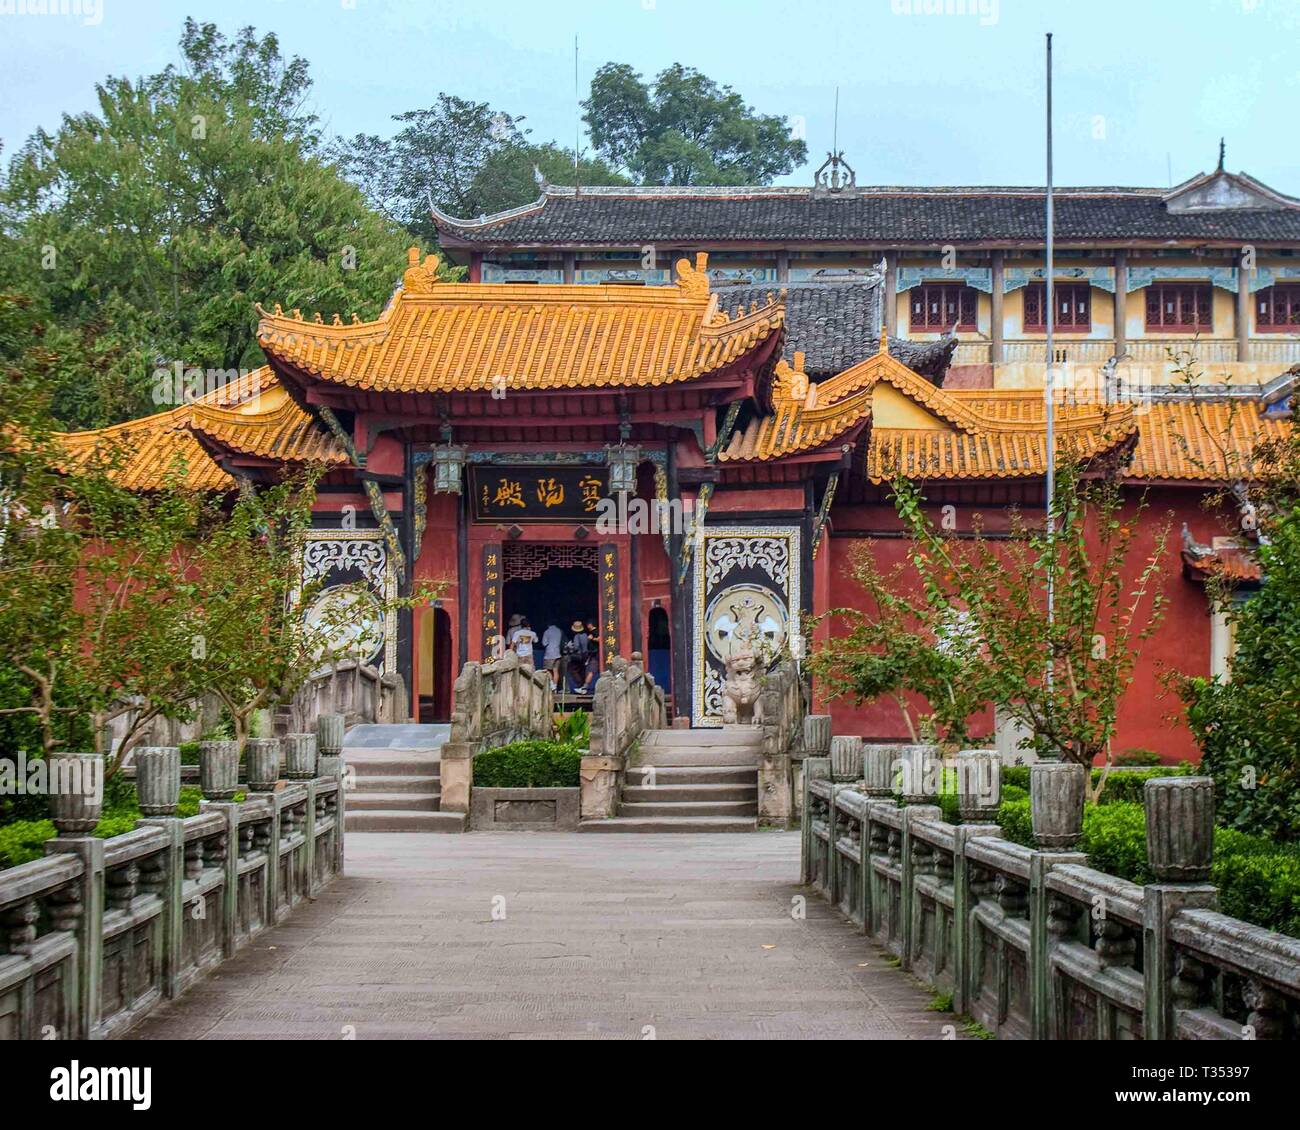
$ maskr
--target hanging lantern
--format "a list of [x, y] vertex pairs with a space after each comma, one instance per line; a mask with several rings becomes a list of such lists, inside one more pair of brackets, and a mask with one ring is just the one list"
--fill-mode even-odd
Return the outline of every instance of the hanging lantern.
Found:
[[433, 447], [434, 482], [433, 487], [434, 493], [462, 494], [463, 471], [466, 460], [467, 447], [460, 445], [455, 445], [448, 442]]
[[638, 445], [622, 442], [616, 445], [607, 445], [605, 449], [609, 471], [609, 494], [633, 494], [636, 489], [637, 469], [642, 457], [641, 449]]

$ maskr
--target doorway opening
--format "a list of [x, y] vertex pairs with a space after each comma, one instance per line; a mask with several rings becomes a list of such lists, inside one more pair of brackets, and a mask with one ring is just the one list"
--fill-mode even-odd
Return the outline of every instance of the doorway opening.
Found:
[[424, 610], [419, 622], [420, 648], [420, 680], [418, 699], [419, 722], [450, 722], [453, 675], [452, 632], [450, 617], [444, 608], [436, 607]]
[[667, 611], [660, 606], [650, 609], [648, 620], [647, 647], [647, 666], [657, 685], [663, 688], [665, 695], [672, 695], [671, 635]]
[[[596, 622], [599, 608], [598, 575], [598, 547], [594, 545], [514, 542], [504, 545], [502, 556], [502, 607], [507, 626], [514, 615], [525, 617], [538, 638], [533, 652], [536, 670], [546, 669], [545, 653], [541, 642], [549, 627], [557, 627], [566, 641], [572, 635], [571, 626], [575, 621]], [[589, 666], [596, 671], [600, 670], [598, 657], [593, 653]], [[598, 647], [598, 642], [593, 639], [592, 648]]]

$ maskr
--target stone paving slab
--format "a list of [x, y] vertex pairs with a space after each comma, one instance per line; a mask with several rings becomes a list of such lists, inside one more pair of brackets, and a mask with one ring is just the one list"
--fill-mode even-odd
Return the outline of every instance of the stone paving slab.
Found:
[[446, 723], [432, 724], [396, 723], [392, 724], [360, 724], [347, 731], [344, 740], [344, 749], [370, 748], [390, 750], [420, 750], [437, 749], [449, 739], [450, 725]]
[[[953, 1016], [926, 1011], [929, 995], [823, 902], [798, 886], [799, 834], [588, 837], [574, 833], [501, 832], [452, 837], [371, 833], [347, 837], [347, 874], [176, 1002], [168, 1002], [129, 1034], [142, 1039], [326, 1039], [354, 1038], [721, 1039], [940, 1039], [952, 1034]], [[791, 916], [792, 899], [806, 895], [806, 919]]]

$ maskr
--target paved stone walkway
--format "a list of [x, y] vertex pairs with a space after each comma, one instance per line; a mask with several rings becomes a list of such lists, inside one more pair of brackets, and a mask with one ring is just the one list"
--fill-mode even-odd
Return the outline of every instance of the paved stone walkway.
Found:
[[792, 899], [798, 895], [798, 833], [761, 832], [747, 835], [629, 835], [600, 837], [558, 833], [352, 834], [347, 838], [347, 874], [175, 1003], [165, 1005], [131, 1033], [132, 1038], [646, 1038], [942, 1038], [953, 1017], [924, 1010], [929, 995], [815, 896], [808, 895], [804, 921], [791, 916]]

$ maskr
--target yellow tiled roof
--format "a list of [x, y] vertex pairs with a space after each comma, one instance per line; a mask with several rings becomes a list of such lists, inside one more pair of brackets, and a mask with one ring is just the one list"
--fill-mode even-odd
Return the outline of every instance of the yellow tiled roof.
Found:
[[[867, 476], [873, 481], [884, 481], [899, 473], [942, 478], [995, 478], [1044, 474], [1047, 463], [1041, 405], [1037, 415], [1024, 401], [1029, 394], [1000, 395], [983, 392], [977, 396], [941, 389], [897, 361], [883, 347], [876, 356], [816, 386], [803, 374], [802, 357], [796, 353], [793, 367], [782, 361], [777, 364], [770, 415], [756, 418], [733, 438], [721, 457], [723, 461], [768, 461], [821, 448], [837, 440], [845, 442], [871, 419], [878, 385], [888, 384], [921, 409], [932, 427], [896, 427], [874, 422], [866, 455]], [[1085, 458], [1113, 448], [1131, 438], [1137, 425], [1129, 408], [1108, 410], [1062, 404], [1058, 414], [1058, 447]]]
[[187, 421], [189, 427], [204, 443], [234, 452], [287, 462], [336, 464], [347, 461], [347, 455], [327, 433], [321, 430], [314, 419], [298, 405], [278, 383], [273, 383], [258, 396], [255, 412], [203, 403], [194, 405]]
[[401, 286], [377, 321], [345, 325], [336, 317], [333, 325], [259, 309], [259, 342], [273, 361], [287, 363], [324, 381], [375, 391], [416, 392], [653, 386], [685, 381], [722, 368], [778, 333], [784, 325], [784, 306], [779, 300], [729, 319], [708, 287], [705, 256], [679, 261], [676, 287], [460, 284], [439, 282], [433, 255], [420, 264], [414, 248]]
[[1202, 481], [1231, 481], [1261, 472], [1255, 452], [1261, 443], [1282, 439], [1293, 425], [1289, 419], [1265, 415], [1258, 401], [1244, 398], [1235, 400], [1177, 401], [1152, 404], [1139, 415], [1140, 435], [1130, 473], [1140, 478]]
[[207, 442], [234, 451], [292, 462], [324, 461], [336, 462], [343, 458], [329, 438], [319, 431], [311, 417], [297, 406], [280, 385], [269, 366], [262, 366], [239, 380], [225, 384], [187, 404], [143, 418], [105, 428], [60, 435], [59, 439], [68, 455], [66, 470], [75, 471], [98, 453], [105, 458], [122, 460], [113, 473], [120, 485], [131, 490], [159, 489], [178, 473], [180, 484], [199, 491], [226, 491], [235, 488], [235, 480], [212, 459], [196, 433], [201, 433]]

